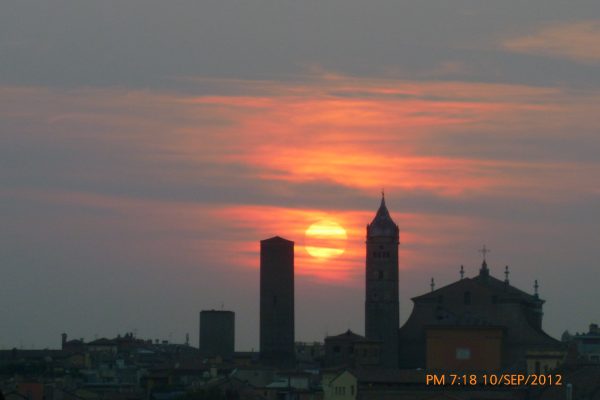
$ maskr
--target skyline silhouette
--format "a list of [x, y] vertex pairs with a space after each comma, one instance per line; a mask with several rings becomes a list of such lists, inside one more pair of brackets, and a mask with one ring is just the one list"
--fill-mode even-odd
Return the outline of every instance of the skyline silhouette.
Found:
[[[600, 4], [538, 0], [522, 3], [477, 4], [464, 0], [451, 3], [336, 0], [323, 4], [267, 2], [262, 5], [221, 2], [185, 2], [175, 5], [159, 1], [132, 0], [119, 4], [65, 0], [55, 5], [10, 1], [1, 12], [0, 65], [0, 235], [0, 302], [10, 305], [3, 311], [0, 347], [59, 348], [61, 332], [88, 340], [137, 330], [139, 336], [185, 342], [185, 336], [198, 337], [197, 315], [200, 310], [225, 308], [236, 312], [236, 349], [258, 349], [259, 240], [278, 235], [296, 242], [295, 315], [297, 341], [322, 340], [326, 333], [351, 331], [364, 334], [364, 231], [383, 187], [389, 209], [400, 230], [399, 265], [400, 325], [412, 311], [411, 298], [429, 292], [432, 276], [437, 288], [458, 280], [462, 265], [467, 278], [479, 272], [483, 243], [493, 251], [486, 256], [491, 275], [501, 279], [508, 264], [511, 284], [533, 294], [536, 279], [545, 304], [544, 330], [553, 336], [584, 331], [597, 320], [600, 201], [599, 71]], [[336, 242], [345, 249], [328, 258], [311, 256], [305, 249], [308, 228], [324, 219], [340, 226], [347, 237]]]

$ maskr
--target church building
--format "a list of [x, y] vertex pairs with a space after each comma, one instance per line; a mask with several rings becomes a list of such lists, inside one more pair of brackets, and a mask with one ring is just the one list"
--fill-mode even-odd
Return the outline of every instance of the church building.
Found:
[[544, 300], [539, 297], [537, 281], [534, 294], [526, 293], [510, 284], [508, 265], [504, 271], [505, 279], [501, 280], [491, 276], [486, 259], [487, 248], [482, 249], [483, 261], [478, 275], [471, 278], [465, 277], [462, 265], [459, 280], [436, 290], [433, 283], [431, 292], [413, 298], [414, 308], [405, 324], [399, 328], [399, 227], [392, 219], [382, 194], [381, 204], [374, 218], [366, 228], [366, 273], [365, 336], [367, 340], [380, 345], [380, 366], [386, 368], [417, 369], [456, 371], [511, 371], [544, 373], [555, 368], [562, 363], [565, 353], [564, 345], [544, 332], [542, 326]]
[[478, 275], [472, 278], [465, 278], [462, 266], [459, 281], [435, 290], [432, 282], [432, 291], [412, 299], [414, 306], [411, 316], [399, 331], [399, 359], [401, 368], [426, 368], [430, 370], [471, 371], [511, 371], [544, 373], [556, 367], [561, 363], [565, 353], [563, 344], [542, 331], [543, 303], [537, 292], [538, 288], [536, 281], [534, 294], [529, 294], [511, 285], [509, 281], [509, 269], [505, 267], [505, 280], [500, 280], [491, 276], [485, 257], [487, 249], [483, 246], [484, 259]]

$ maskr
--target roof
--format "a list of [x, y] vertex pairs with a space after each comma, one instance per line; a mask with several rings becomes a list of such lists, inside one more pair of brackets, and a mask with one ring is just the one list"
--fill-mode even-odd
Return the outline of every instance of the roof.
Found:
[[385, 203], [385, 197], [382, 195], [380, 206], [374, 218], [371, 223], [367, 227], [367, 234], [369, 237], [376, 236], [390, 237], [394, 237], [398, 236], [399, 232], [398, 227], [392, 219], [388, 210]]
[[485, 275], [481, 274], [472, 278], [465, 278], [425, 294], [411, 298], [413, 301], [417, 301], [429, 299], [437, 299], [439, 295], [445, 294], [444, 292], [462, 287], [466, 289], [475, 285], [483, 288], [489, 291], [490, 294], [497, 295], [499, 299], [510, 299], [533, 303], [545, 303], [540, 298], [525, 292], [511, 285], [507, 281], [502, 281], [490, 275]]
[[88, 343], [88, 345], [99, 346], [114, 346], [116, 345], [116, 341], [114, 339], [100, 338], [101, 339], [97, 339]]
[[294, 244], [294, 242], [283, 238], [279, 236], [275, 236], [270, 238], [262, 240], [261, 239], [261, 243], [274, 244], [279, 244], [277, 243], [284, 244]]
[[353, 332], [349, 329], [347, 331], [341, 334], [332, 336], [325, 337], [325, 341], [332, 341], [330, 340], [339, 341], [353, 342], [364, 341], [370, 341], [364, 337]]

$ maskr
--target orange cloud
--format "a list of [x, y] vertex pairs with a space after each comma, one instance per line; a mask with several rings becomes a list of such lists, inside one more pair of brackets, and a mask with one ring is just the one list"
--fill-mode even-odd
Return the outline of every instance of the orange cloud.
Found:
[[[259, 240], [279, 234], [297, 242], [297, 271], [301, 275], [339, 284], [353, 284], [362, 279], [364, 264], [364, 230], [377, 208], [375, 196], [383, 186], [390, 192], [448, 200], [467, 200], [479, 197], [504, 199], [514, 197], [550, 202], [597, 191], [597, 182], [589, 181], [600, 175], [598, 163], [537, 159], [527, 151], [515, 157], [500, 152], [507, 141], [510, 152], [520, 150], [513, 142], [521, 138], [544, 144], [547, 139], [558, 139], [557, 155], [566, 147], [565, 132], [571, 132], [572, 137], [592, 140], [589, 132], [595, 125], [598, 93], [572, 93], [554, 88], [458, 82], [410, 82], [329, 76], [302, 83], [227, 81], [229, 95], [214, 93], [198, 95], [112, 89], [59, 91], [42, 88], [0, 88], [0, 97], [9, 99], [0, 109], [2, 120], [28, 120], [33, 126], [26, 134], [42, 142], [85, 153], [79, 165], [50, 173], [85, 182], [84, 188], [45, 190], [30, 196], [62, 203], [112, 210], [122, 217], [101, 220], [134, 231], [140, 257], [173, 257], [189, 265], [222, 261], [222, 253], [235, 267], [258, 268]], [[457, 232], [470, 232], [479, 220], [442, 214], [402, 213], [392, 210], [401, 228], [402, 268], [415, 268], [427, 262], [443, 262], [424, 250], [459, 240]], [[295, 204], [286, 206], [281, 199], [294, 198], [304, 184], [317, 182], [373, 195], [373, 208], [367, 211], [355, 208], [340, 197], [340, 207]], [[322, 260], [311, 257], [303, 248], [304, 232], [311, 223], [323, 219], [334, 219], [348, 231], [346, 251], [337, 258]], [[267, 205], [234, 190], [241, 186], [273, 197], [280, 206]], [[123, 186], [141, 182], [149, 186], [139, 193], [129, 192]], [[125, 195], [110, 193], [114, 181]], [[169, 191], [182, 189], [188, 201]], [[230, 194], [208, 200], [213, 191]], [[100, 153], [98, 166], [86, 161]], [[113, 160], [114, 152], [123, 152], [123, 159]], [[468, 150], [475, 141], [479, 155]], [[320, 193], [301, 193], [308, 198]], [[452, 230], [443, 234], [441, 225]]]
[[551, 24], [541, 28], [532, 34], [511, 38], [504, 41], [501, 45], [507, 50], [520, 53], [543, 55], [553, 57], [569, 59], [573, 61], [587, 63], [596, 63], [600, 62], [600, 20], [589, 20], [576, 22]]

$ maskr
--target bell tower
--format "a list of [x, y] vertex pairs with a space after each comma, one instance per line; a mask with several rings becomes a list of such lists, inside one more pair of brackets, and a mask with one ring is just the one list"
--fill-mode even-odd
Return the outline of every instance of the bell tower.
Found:
[[392, 219], [386, 206], [384, 194], [382, 194], [381, 204], [373, 220], [366, 228], [366, 290], [365, 313], [365, 335], [368, 339], [382, 341], [381, 354], [381, 366], [388, 368], [398, 368], [399, 296], [398, 256], [399, 236], [399, 229]]

